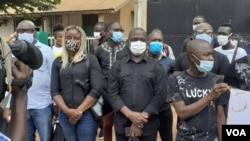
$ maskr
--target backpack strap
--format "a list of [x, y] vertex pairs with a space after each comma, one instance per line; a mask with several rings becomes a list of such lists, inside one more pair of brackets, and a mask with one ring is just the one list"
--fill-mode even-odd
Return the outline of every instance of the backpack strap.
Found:
[[234, 62], [235, 59], [237, 54], [238, 48], [236, 45], [234, 52], [231, 62], [231, 63]]
[[89, 60], [90, 55], [88, 54], [87, 53], [86, 63], [86, 67], [89, 72], [90, 62], [90, 58]]

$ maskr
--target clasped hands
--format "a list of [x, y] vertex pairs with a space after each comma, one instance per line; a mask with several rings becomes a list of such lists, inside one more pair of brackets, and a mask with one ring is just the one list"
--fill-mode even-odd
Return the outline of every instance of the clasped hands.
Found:
[[129, 135], [132, 137], [138, 137], [142, 135], [142, 129], [143, 129], [145, 124], [148, 122], [149, 114], [145, 112], [132, 112], [129, 114], [129, 118], [132, 123], [131, 128], [130, 126], [130, 131]]
[[82, 112], [77, 109], [68, 109], [67, 113], [66, 113], [69, 117], [69, 122], [73, 125], [75, 125], [82, 116], [83, 112]]

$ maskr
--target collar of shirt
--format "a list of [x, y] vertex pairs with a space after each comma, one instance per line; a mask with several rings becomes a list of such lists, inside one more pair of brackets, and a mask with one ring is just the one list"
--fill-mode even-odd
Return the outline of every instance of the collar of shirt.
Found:
[[113, 49], [111, 48], [116, 48], [117, 53], [118, 52], [123, 49], [126, 45], [126, 43], [127, 42], [123, 41], [113, 47], [109, 46], [108, 41], [107, 41], [103, 43], [102, 42], [101, 46], [103, 49], [109, 52]]
[[34, 45], [36, 45], [34, 46], [40, 48], [45, 45], [41, 44], [41, 42], [39, 42], [36, 38], [36, 41]]
[[[143, 62], [144, 60], [147, 64], [148, 60], [148, 56], [144, 53], [142, 59]], [[126, 62], [133, 61], [134, 62], [132, 59], [131, 54], [130, 55], [126, 57]]]

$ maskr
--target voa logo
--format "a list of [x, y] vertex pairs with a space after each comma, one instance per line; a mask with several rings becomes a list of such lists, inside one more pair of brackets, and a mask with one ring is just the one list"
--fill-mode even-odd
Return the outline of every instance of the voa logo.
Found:
[[246, 133], [244, 129], [226, 129], [227, 135], [229, 136], [233, 135], [231, 136], [246, 136]]

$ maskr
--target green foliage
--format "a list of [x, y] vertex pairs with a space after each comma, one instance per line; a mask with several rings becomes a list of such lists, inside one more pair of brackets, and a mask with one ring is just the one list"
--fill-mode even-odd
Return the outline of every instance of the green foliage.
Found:
[[16, 11], [14, 12], [17, 14], [25, 14], [27, 11], [32, 12], [36, 9], [40, 11], [44, 11], [54, 9], [56, 4], [60, 4], [61, 0], [0, 0], [0, 11], [5, 12], [3, 13], [9, 14], [10, 11], [8, 10], [12, 9]]

